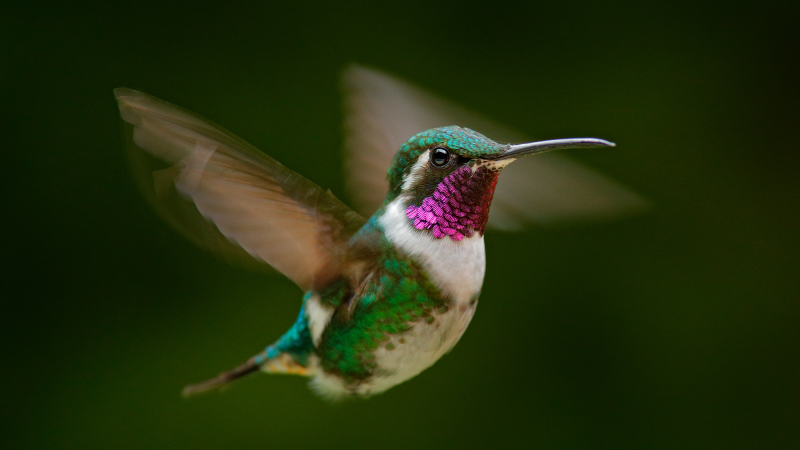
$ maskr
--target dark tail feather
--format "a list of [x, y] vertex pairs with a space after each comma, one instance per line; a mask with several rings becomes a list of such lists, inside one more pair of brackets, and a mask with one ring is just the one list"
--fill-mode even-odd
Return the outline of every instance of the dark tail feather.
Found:
[[199, 383], [189, 385], [184, 388], [182, 392], [183, 397], [188, 397], [214, 389], [224, 386], [237, 379], [259, 370], [260, 366], [252, 358], [245, 363], [231, 370], [222, 373], [216, 377]]

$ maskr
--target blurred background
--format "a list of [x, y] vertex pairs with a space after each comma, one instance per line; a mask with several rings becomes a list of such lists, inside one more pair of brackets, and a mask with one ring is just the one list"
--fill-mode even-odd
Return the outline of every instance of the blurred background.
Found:
[[[408, 1], [377, 6], [374, 2], [219, 3], [122, 1], [98, 4], [17, 2], [0, 13], [0, 147], [3, 151], [5, 279], [2, 397], [2, 448], [148, 449], [367, 448], [737, 449], [800, 448], [800, 209], [798, 81], [799, 18], [797, 2], [686, 2], [580, 1], [524, 3]], [[330, 404], [314, 396], [300, 377], [252, 376], [227, 390], [187, 401], [180, 397], [181, 388], [239, 364], [279, 336], [294, 320], [302, 294], [290, 281], [231, 268], [190, 244], [157, 217], [138, 192], [127, 167], [113, 87], [137, 88], [206, 116], [344, 199], [339, 72], [353, 61], [385, 70], [539, 139], [594, 135], [618, 142], [615, 150], [572, 150], [569, 154], [650, 198], [654, 207], [645, 214], [611, 223], [486, 235], [488, 268], [478, 314], [454, 351], [416, 378], [370, 400]]]

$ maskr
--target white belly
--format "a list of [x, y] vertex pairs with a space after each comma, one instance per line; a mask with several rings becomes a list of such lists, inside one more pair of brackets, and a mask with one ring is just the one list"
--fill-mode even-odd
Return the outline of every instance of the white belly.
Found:
[[390, 342], [394, 347], [391, 351], [385, 345], [376, 351], [375, 355], [380, 368], [363, 388], [366, 394], [379, 393], [415, 376], [432, 365], [446, 353], [450, 351], [462, 336], [474, 314], [478, 301], [451, 310], [437, 317], [432, 324], [417, 324], [413, 329], [401, 336], [393, 336]]
[[[311, 382], [312, 388], [323, 396], [333, 399], [349, 394], [356, 394], [366, 396], [380, 393], [415, 376], [432, 365], [446, 353], [450, 351], [462, 336], [474, 314], [478, 300], [452, 308], [445, 313], [436, 315], [433, 323], [418, 323], [406, 333], [392, 336], [388, 342], [375, 351], [376, 360], [378, 367], [373, 376], [358, 384], [348, 386], [338, 376], [325, 372], [317, 367]], [[312, 363], [315, 366], [318, 362], [314, 356]]]

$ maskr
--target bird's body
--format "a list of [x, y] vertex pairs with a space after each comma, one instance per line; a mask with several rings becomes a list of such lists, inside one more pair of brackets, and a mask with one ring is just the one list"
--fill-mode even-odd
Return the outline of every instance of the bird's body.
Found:
[[[391, 212], [387, 212], [376, 221], [368, 222], [354, 241], [364, 238], [377, 245], [374, 265], [363, 273], [360, 285], [353, 286], [346, 280], [341, 280], [318, 293], [312, 292], [306, 295], [304, 310], [311, 345], [307, 348], [309, 373], [312, 377], [312, 386], [326, 397], [337, 397], [347, 394], [369, 395], [381, 392], [416, 375], [431, 365], [454, 346], [465, 330], [475, 311], [485, 268], [482, 236], [474, 236], [460, 246], [440, 240], [427, 248], [431, 250], [438, 247], [450, 257], [459, 258], [459, 262], [446, 273], [429, 271], [419, 259], [385, 235]], [[445, 287], [457, 282], [460, 277], [471, 286], [452, 291]], [[480, 253], [480, 260], [472, 259], [476, 252]], [[398, 209], [390, 205], [388, 211]]]
[[[406, 158], [414, 164], [395, 164], [395, 188], [382, 206], [345, 245], [341, 274], [305, 294], [302, 310], [295, 324], [285, 336], [252, 359], [252, 364], [270, 372], [300, 373], [311, 377], [314, 389], [325, 397], [337, 398], [346, 395], [366, 396], [381, 392], [420, 373], [452, 349], [466, 329], [475, 311], [484, 277], [486, 262], [483, 235], [495, 182], [503, 163], [483, 164], [467, 155], [499, 155], [510, 146], [495, 143], [469, 129], [452, 126], [429, 130], [415, 136], [400, 150], [398, 159]], [[455, 155], [439, 169], [430, 162], [431, 148], [446, 149]]]
[[[327, 396], [336, 396], [346, 393], [365, 395], [381, 392], [416, 375], [431, 365], [454, 346], [466, 329], [475, 311], [484, 277], [486, 261], [483, 234], [470, 228], [460, 228], [471, 235], [456, 240], [447, 235], [436, 237], [433, 233], [416, 229], [406, 213], [411, 200], [405, 193], [387, 202], [352, 239], [353, 248], [364, 246], [374, 252], [361, 270], [359, 279], [352, 284], [343, 279], [318, 293], [312, 292], [307, 295], [305, 310], [313, 347], [310, 364], [316, 389]], [[475, 215], [477, 221], [486, 220], [487, 209], [482, 215]]]
[[387, 171], [388, 191], [383, 202], [367, 221], [336, 198], [220, 128], [188, 112], [136, 91], [119, 88], [116, 93], [123, 119], [132, 126], [132, 147], [171, 165], [154, 173], [153, 201], [169, 221], [190, 236], [204, 235], [203, 245], [226, 255], [247, 255], [284, 273], [305, 291], [299, 316], [287, 333], [243, 365], [206, 382], [187, 387], [186, 394], [216, 388], [255, 370], [309, 376], [313, 388], [325, 397], [367, 396], [384, 391], [424, 371], [455, 346], [475, 313], [486, 269], [484, 236], [499, 175], [507, 164], [525, 155], [560, 148], [614, 144], [589, 138], [516, 145], [499, 144], [472, 130], [456, 126], [436, 127], [412, 136], [394, 155]]

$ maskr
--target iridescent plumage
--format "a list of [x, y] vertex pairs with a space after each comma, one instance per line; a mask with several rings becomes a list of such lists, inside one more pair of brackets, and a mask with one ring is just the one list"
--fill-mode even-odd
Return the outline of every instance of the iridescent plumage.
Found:
[[[527, 220], [525, 202], [537, 203], [548, 217], [577, 216], [586, 212], [553, 199], [536, 201], [527, 196], [504, 194], [498, 177], [507, 164], [526, 154], [562, 147], [547, 142], [513, 146], [496, 142], [470, 129], [443, 123], [395, 144], [397, 129], [386, 123], [387, 105], [398, 104], [399, 127], [440, 117], [448, 105], [380, 72], [356, 67], [345, 73], [348, 96], [348, 127], [354, 129], [349, 140], [353, 184], [360, 187], [362, 208], [380, 192], [384, 200], [368, 221], [332, 195], [225, 130], [185, 110], [129, 88], [115, 90], [123, 119], [128, 125], [130, 157], [145, 193], [161, 215], [193, 241], [227, 259], [258, 266], [270, 266], [292, 279], [305, 293], [297, 321], [283, 336], [240, 367], [186, 389], [187, 395], [217, 387], [257, 370], [311, 376], [313, 388], [326, 397], [371, 396], [419, 374], [452, 348], [466, 329], [475, 311], [485, 272], [484, 230], [491, 225], [490, 206], [500, 198], [500, 227], [512, 227]], [[591, 173], [564, 159], [553, 159], [544, 178], [559, 180], [593, 196], [592, 211], [614, 214], [638, 208], [643, 204], [635, 195], [596, 175], [576, 176]], [[547, 192], [528, 181], [511, 187]], [[614, 145], [590, 138], [579, 145]], [[375, 177], [376, 166], [382, 166], [385, 184]]]

